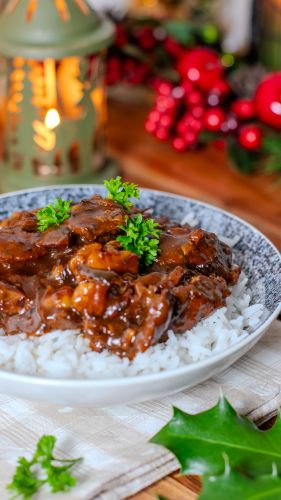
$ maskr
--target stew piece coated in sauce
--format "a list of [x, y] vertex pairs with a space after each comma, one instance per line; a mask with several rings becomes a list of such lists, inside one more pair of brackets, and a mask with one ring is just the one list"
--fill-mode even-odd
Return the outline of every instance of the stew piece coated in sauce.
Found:
[[240, 269], [233, 269], [231, 249], [212, 233], [171, 222], [164, 217], [158, 219], [161, 230], [159, 255], [150, 268], [142, 269], [137, 255], [121, 248], [116, 239], [125, 220], [126, 212], [118, 203], [97, 196], [73, 205], [70, 218], [57, 227], [52, 227], [43, 232], [38, 232], [36, 210], [15, 213], [0, 224], [0, 322], [7, 335], [25, 332], [29, 335], [40, 335], [55, 329], [80, 329], [89, 340], [91, 348], [99, 352], [106, 349], [122, 357], [126, 356], [131, 359], [139, 352], [144, 352], [150, 345], [165, 340], [168, 328], [179, 334], [191, 328], [216, 309], [225, 305], [225, 299], [230, 293], [229, 287], [237, 281]]

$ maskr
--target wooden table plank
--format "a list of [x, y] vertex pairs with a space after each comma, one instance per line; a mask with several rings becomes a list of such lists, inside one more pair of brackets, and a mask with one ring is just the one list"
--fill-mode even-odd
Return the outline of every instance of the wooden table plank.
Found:
[[142, 492], [134, 496], [130, 497], [133, 500], [156, 500], [157, 496], [161, 495], [168, 500], [196, 500], [198, 495], [192, 491], [192, 483], [190, 484], [183, 483], [173, 476], [169, 476], [164, 480], [159, 481]]
[[[129, 90], [125, 99], [111, 101], [109, 107], [109, 123], [108, 130], [109, 152], [119, 163], [124, 177], [138, 183], [143, 186], [164, 190], [188, 196], [212, 203], [236, 214], [254, 225], [262, 231], [281, 249], [281, 181], [269, 176], [261, 175], [249, 176], [241, 174], [232, 168], [226, 154], [211, 147], [182, 154], [173, 151], [170, 144], [158, 142], [144, 131], [144, 120], [151, 103], [151, 95], [134, 93]], [[200, 479], [196, 477], [181, 477], [176, 473], [160, 481], [131, 498], [131, 500], [154, 500], [160, 494], [170, 500], [193, 500], [197, 498], [201, 487]]]

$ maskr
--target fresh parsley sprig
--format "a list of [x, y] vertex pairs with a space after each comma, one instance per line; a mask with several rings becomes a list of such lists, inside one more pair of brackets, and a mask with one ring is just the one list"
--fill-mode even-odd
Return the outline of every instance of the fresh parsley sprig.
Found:
[[60, 197], [59, 198], [55, 198], [53, 204], [50, 204], [43, 208], [38, 211], [36, 215], [38, 221], [37, 226], [39, 231], [43, 232], [47, 229], [52, 226], [59, 226], [63, 222], [70, 217], [72, 201], [68, 201], [64, 200]]
[[106, 180], [104, 181], [104, 185], [108, 191], [107, 198], [115, 201], [122, 205], [127, 211], [134, 204], [130, 200], [130, 198], [135, 198], [140, 199], [140, 193], [138, 188], [136, 184], [131, 183], [127, 182], [123, 182], [121, 177], [117, 175], [117, 177], [108, 181]]
[[158, 224], [152, 219], [144, 219], [141, 213], [136, 215], [137, 216], [131, 217], [126, 216], [125, 221], [125, 225], [119, 227], [125, 234], [117, 237], [117, 240], [125, 250], [128, 250], [139, 255], [143, 264], [147, 266], [153, 263], [156, 259], [159, 248], [160, 231], [158, 228]]
[[[35, 453], [30, 461], [23, 457], [19, 458], [15, 473], [10, 484], [6, 488], [17, 497], [20, 497], [24, 500], [30, 500], [34, 494], [36, 494], [44, 484], [48, 484], [52, 493], [63, 491], [67, 491], [76, 485], [76, 478], [70, 474], [69, 469], [82, 460], [82, 458], [69, 460], [65, 459], [61, 460], [54, 457], [53, 453], [56, 441], [55, 437], [51, 435], [44, 435], [39, 440], [37, 444]], [[59, 462], [63, 464], [59, 466], [52, 463]]]

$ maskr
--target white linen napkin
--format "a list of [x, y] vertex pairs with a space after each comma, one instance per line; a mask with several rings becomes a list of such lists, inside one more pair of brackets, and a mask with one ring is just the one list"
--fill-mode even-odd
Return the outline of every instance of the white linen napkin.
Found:
[[77, 486], [66, 494], [51, 495], [45, 490], [37, 496], [38, 499], [77, 500], [117, 500], [126, 498], [179, 468], [177, 462], [172, 455], [160, 447], [148, 443], [148, 439], [158, 431], [171, 417], [171, 406], [175, 405], [188, 412], [196, 413], [216, 404], [220, 386], [230, 401], [240, 413], [248, 415], [259, 423], [275, 413], [281, 402], [280, 382], [281, 378], [281, 322], [275, 321], [269, 331], [253, 349], [234, 365], [222, 374], [196, 387], [162, 399], [128, 406], [106, 409], [53, 407], [0, 395], [0, 499], [4, 500], [9, 498], [6, 487], [14, 472], [17, 458], [22, 455], [29, 457], [34, 451], [38, 439], [44, 434], [54, 434], [57, 438], [57, 455], [67, 458], [83, 457], [84, 461], [73, 472], [78, 480]]

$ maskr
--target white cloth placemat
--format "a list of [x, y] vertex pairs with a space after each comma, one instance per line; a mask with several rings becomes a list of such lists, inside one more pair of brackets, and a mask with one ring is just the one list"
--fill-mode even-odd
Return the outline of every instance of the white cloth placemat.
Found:
[[59, 455], [68, 458], [84, 457], [83, 463], [74, 471], [79, 485], [66, 494], [50, 495], [45, 491], [36, 497], [45, 500], [51, 499], [84, 500], [96, 499], [101, 500], [113, 500], [124, 499], [149, 485], [178, 468], [177, 461], [162, 448], [148, 443], [148, 439], [154, 434], [167, 422], [171, 415], [171, 406], [175, 405], [186, 411], [196, 413], [213, 405], [217, 400], [220, 386], [237, 410], [260, 422], [275, 413], [281, 402], [280, 386], [281, 378], [281, 322], [275, 321], [269, 331], [257, 345], [237, 363], [222, 374], [195, 388], [167, 397], [162, 400], [108, 409], [52, 407], [12, 398], [5, 395], [0, 395], [0, 499], [4, 500], [9, 498], [5, 486], [10, 480], [14, 471], [17, 458], [22, 455], [28, 456], [33, 453], [37, 441], [42, 434], [53, 434], [58, 438], [57, 449]]

